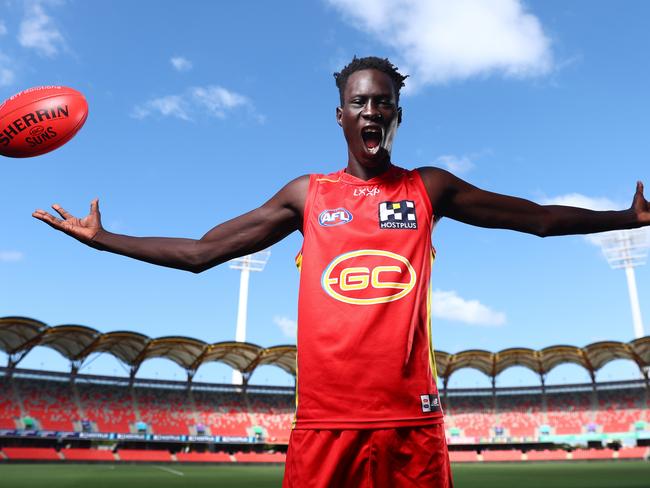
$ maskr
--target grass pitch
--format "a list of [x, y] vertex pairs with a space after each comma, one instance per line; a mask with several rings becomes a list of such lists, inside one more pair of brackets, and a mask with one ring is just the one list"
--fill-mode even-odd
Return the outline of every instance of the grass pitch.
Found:
[[[106, 465], [62, 464], [0, 464], [0, 485], [4, 488], [183, 488], [280, 488], [284, 468], [276, 466], [201, 466], [172, 464], [168, 465], [128, 465], [122, 464]], [[650, 463], [639, 461], [606, 462], [523, 463], [455, 464], [453, 470], [456, 488], [650, 488]]]

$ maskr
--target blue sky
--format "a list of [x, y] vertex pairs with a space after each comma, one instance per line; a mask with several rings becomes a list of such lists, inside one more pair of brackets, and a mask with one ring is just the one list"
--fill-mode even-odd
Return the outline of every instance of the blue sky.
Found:
[[[330, 172], [346, 166], [345, 142], [334, 117], [338, 96], [332, 75], [355, 55], [387, 56], [411, 77], [401, 101], [405, 116], [394, 146], [393, 161], [405, 167], [441, 165], [482, 188], [543, 202], [564, 201], [620, 208], [629, 206], [637, 178], [650, 185], [650, 113], [647, 21], [650, 6], [642, 0], [624, 2], [463, 1], [339, 0], [272, 2], [86, 2], [78, 1], [4, 2], [0, 20], [0, 98], [32, 86], [60, 84], [78, 89], [87, 96], [91, 113], [83, 130], [65, 147], [33, 159], [1, 159], [3, 224], [0, 236], [0, 316], [25, 315], [53, 325], [77, 323], [103, 330], [133, 330], [152, 336], [187, 335], [211, 342], [234, 339], [239, 275], [225, 265], [198, 275], [157, 267], [89, 249], [31, 218], [31, 211], [58, 202], [74, 214], [86, 214], [90, 200], [99, 196], [104, 224], [111, 231], [136, 235], [199, 237], [212, 226], [261, 204], [291, 178], [310, 172]], [[632, 340], [633, 330], [624, 272], [610, 270], [598, 247], [581, 236], [543, 239], [506, 231], [478, 229], [444, 219], [433, 233], [438, 255], [432, 278], [435, 318], [432, 331], [436, 348], [451, 352], [474, 348], [497, 350], [514, 346], [540, 348], [559, 343], [582, 345], [603, 339]], [[251, 278], [248, 341], [265, 346], [296, 342], [290, 330], [296, 318], [298, 277], [292, 262], [302, 240], [294, 234], [272, 248], [267, 269]], [[36, 348], [20, 366], [64, 370], [68, 363], [49, 348]], [[164, 359], [144, 363], [141, 376], [183, 378], [182, 370]], [[650, 267], [636, 272], [645, 324], [650, 316]], [[600, 371], [599, 380], [637, 376], [634, 366], [619, 360]], [[102, 355], [82, 370], [92, 373], [125, 374], [116, 360]], [[212, 363], [199, 369], [197, 380], [220, 381], [230, 378], [229, 368]], [[258, 383], [291, 384], [291, 377], [268, 366], [252, 376]], [[551, 372], [549, 382], [588, 380], [585, 372], [570, 365]], [[500, 376], [498, 384], [529, 384], [537, 381], [531, 373], [516, 367]], [[451, 386], [489, 385], [479, 372], [467, 371], [452, 376]]]

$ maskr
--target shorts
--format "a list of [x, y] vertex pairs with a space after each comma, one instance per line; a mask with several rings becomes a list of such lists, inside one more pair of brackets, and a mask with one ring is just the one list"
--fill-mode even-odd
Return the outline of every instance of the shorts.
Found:
[[283, 488], [419, 488], [423, 487], [438, 488], [453, 488], [453, 484], [443, 423], [424, 427], [410, 427], [385, 429], [331, 430], [292, 430], [285, 467]]

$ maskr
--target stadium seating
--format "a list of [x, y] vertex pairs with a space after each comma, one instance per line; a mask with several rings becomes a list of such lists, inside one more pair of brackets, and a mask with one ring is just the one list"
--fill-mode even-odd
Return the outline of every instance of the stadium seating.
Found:
[[[287, 391], [279, 394], [263, 390], [245, 394], [227, 387], [195, 386], [189, 391], [186, 383], [135, 383], [129, 387], [126, 382], [103, 378], [99, 381], [79, 375], [73, 383], [68, 376], [60, 375], [54, 379], [38, 378], [32, 374], [27, 377], [0, 378], [0, 429], [14, 430], [27, 424], [26, 418], [34, 418], [34, 424], [27, 429], [79, 431], [82, 426], [105, 433], [134, 433], [138, 423], [143, 423], [150, 434], [194, 435], [199, 424], [206, 426], [200, 433], [214, 436], [261, 437], [268, 443], [288, 443], [294, 412], [294, 396]], [[573, 388], [563, 386], [547, 391], [545, 396], [531, 389], [502, 392], [452, 392], [443, 400], [450, 443], [513, 442], [537, 440], [543, 428], [550, 435], [597, 433], [620, 433], [632, 439], [635, 431], [647, 431], [650, 419], [648, 411], [650, 397], [642, 385], [625, 383], [593, 388], [589, 385]], [[609, 450], [575, 450], [570, 456], [564, 451], [529, 451], [523, 457], [520, 451], [484, 451], [480, 459], [490, 461], [587, 459], [638, 459], [648, 455], [644, 448], [627, 448], [615, 453]], [[234, 458], [224, 453], [190, 453], [178, 453], [178, 462], [232, 462]], [[170, 461], [172, 457], [167, 453], [121, 449], [119, 453], [122, 460]], [[69, 460], [111, 460], [111, 452], [65, 449], [59, 454]], [[39, 451], [16, 451], [6, 457], [23, 456], [38, 459], [60, 459], [53, 450]], [[240, 453], [234, 456], [238, 462], [263, 462], [267, 458], [277, 461], [279, 455]], [[476, 452], [451, 452], [453, 462], [478, 461]]]
[[154, 450], [126, 449], [120, 449], [118, 452], [119, 459], [122, 461], [157, 462], [171, 462], [172, 460], [170, 453], [168, 451]]
[[236, 461], [240, 463], [284, 463], [286, 459], [286, 454], [280, 453], [261, 453], [247, 452], [249, 453], [237, 452], [235, 456]]
[[449, 453], [450, 457], [450, 461], [454, 463], [459, 462], [478, 462], [478, 457], [476, 451], [450, 451]]
[[27, 447], [4, 447], [2, 450], [8, 460], [27, 460], [50, 461], [59, 461], [61, 459], [55, 449], [51, 448]]
[[461, 396], [448, 399], [446, 405], [447, 422], [448, 426], [455, 426], [461, 429], [464, 435], [470, 437], [488, 438], [492, 436], [491, 430], [496, 424], [496, 418], [492, 396], [484, 396], [480, 397], [474, 396]]
[[81, 418], [69, 381], [46, 381], [31, 379], [33, 380], [15, 382], [16, 386], [24, 407], [25, 414], [37, 420], [42, 430], [70, 431], [74, 429], [73, 421], [77, 421]]
[[197, 452], [192, 452], [186, 453], [180, 452], [176, 454], [177, 462], [192, 462], [223, 463], [232, 462], [231, 456], [229, 454], [221, 452], [214, 452], [216, 453], [208, 452], [201, 453]]
[[0, 429], [16, 429], [16, 420], [21, 417], [21, 413], [19, 405], [14, 402], [14, 395], [11, 382], [8, 381], [4, 378], [0, 378]]
[[566, 393], [558, 393], [547, 395], [547, 414], [548, 422], [554, 429], [556, 434], [560, 435], [565, 434], [581, 434], [585, 425], [593, 422], [592, 405], [592, 392], [568, 392]]
[[649, 449], [646, 447], [632, 447], [630, 448], [623, 448], [618, 451], [618, 459], [647, 459], [650, 455]]
[[531, 451], [527, 452], [526, 456], [528, 461], [558, 461], [567, 459], [567, 452], [563, 450], [541, 450], [539, 451]]
[[572, 452], [572, 459], [577, 460], [586, 460], [613, 459], [614, 451], [610, 449], [578, 449]]
[[522, 461], [522, 452], [518, 450], [486, 450], [482, 452], [483, 461], [487, 462], [494, 461], [498, 462], [509, 461]]
[[165, 390], [149, 388], [134, 388], [133, 391], [141, 421], [150, 426], [152, 432], [158, 434], [185, 435], [190, 433], [189, 427], [197, 423], [187, 392], [183, 390]]
[[130, 388], [109, 385], [89, 384], [77, 384], [79, 395], [84, 412], [85, 417], [96, 424], [97, 428], [100, 432], [107, 432], [130, 433], [130, 425], [136, 421], [136, 417]]
[[196, 407], [196, 415], [197, 421], [209, 427], [211, 431], [212, 435], [235, 436], [249, 436], [248, 430], [252, 424], [244, 398], [232, 394], [203, 391], [194, 391], [193, 396]]
[[597, 392], [598, 402], [598, 408], [595, 417], [595, 423], [601, 426], [604, 433], [630, 431], [634, 423], [640, 420], [644, 420], [644, 414], [643, 399], [632, 390], [622, 390], [620, 389], [615, 391], [607, 390]]
[[111, 462], [116, 460], [113, 454], [110, 450], [75, 448], [65, 448], [61, 450], [65, 460], [72, 461], [102, 461]]

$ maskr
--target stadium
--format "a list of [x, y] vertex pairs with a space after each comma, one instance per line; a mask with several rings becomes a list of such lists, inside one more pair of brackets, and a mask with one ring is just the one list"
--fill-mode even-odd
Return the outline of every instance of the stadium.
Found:
[[[64, 483], [76, 476], [94, 476], [110, 467], [111, 483], [128, 482], [145, 469], [146, 476], [161, 477], [160, 487], [195, 479], [199, 485], [218, 482], [220, 475], [232, 480], [223, 486], [277, 486], [280, 482], [294, 410], [295, 391], [291, 387], [248, 385], [251, 376], [260, 365], [273, 365], [295, 376], [295, 346], [260, 347], [249, 343], [226, 342], [210, 344], [188, 337], [151, 338], [135, 332], [122, 331], [103, 333], [81, 324], [53, 326], [25, 317], [0, 318], [0, 348], [8, 357], [8, 364], [2, 368], [0, 387], [0, 462], [15, 486], [41, 479]], [[599, 342], [582, 347], [559, 345], [539, 350], [513, 348], [495, 352], [474, 349], [455, 353], [436, 351], [436, 361], [451, 458], [459, 486], [489, 486], [490, 473], [514, 478], [537, 476], [546, 482], [559, 476], [551, 486], [648, 486], [650, 445], [649, 391], [650, 335], [627, 343]], [[20, 369], [20, 361], [36, 346], [50, 347], [70, 361], [70, 373]], [[186, 382], [138, 378], [137, 371], [145, 360], [162, 357], [171, 360], [187, 372]], [[129, 368], [129, 377], [79, 374], [82, 364], [94, 353], [112, 354]], [[194, 382], [193, 377], [203, 363], [222, 362], [242, 373], [243, 385]], [[638, 366], [642, 379], [597, 383], [595, 372], [616, 359], [627, 359]], [[556, 366], [570, 362], [586, 369], [593, 381], [587, 384], [545, 385], [546, 375]], [[496, 376], [512, 366], [524, 366], [539, 375], [540, 385], [524, 387], [496, 387]], [[451, 375], [465, 367], [479, 370], [492, 380], [493, 388], [447, 388]]]

